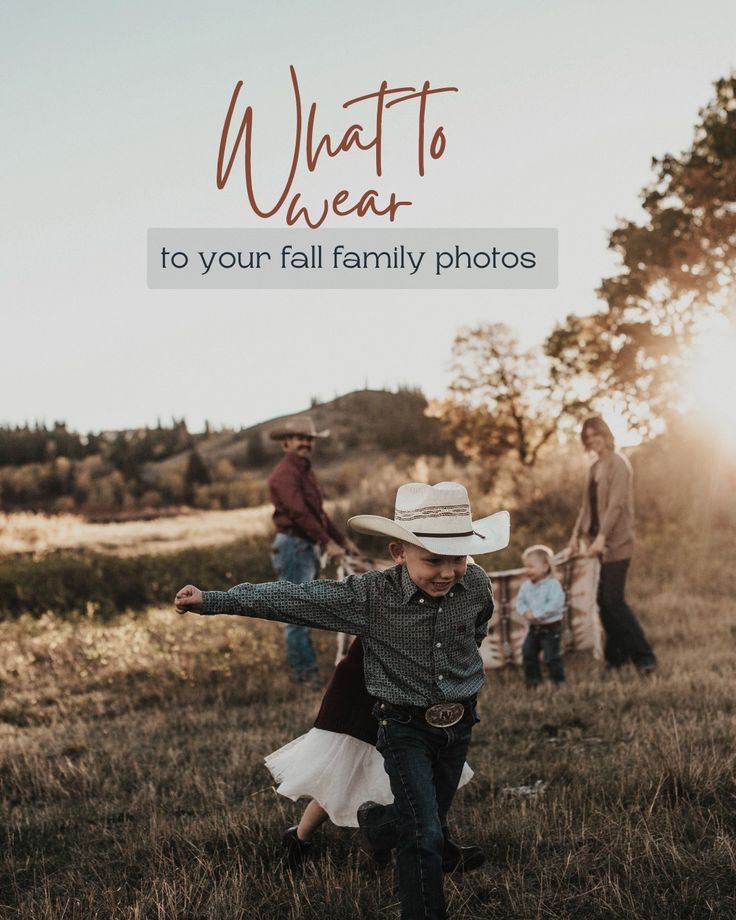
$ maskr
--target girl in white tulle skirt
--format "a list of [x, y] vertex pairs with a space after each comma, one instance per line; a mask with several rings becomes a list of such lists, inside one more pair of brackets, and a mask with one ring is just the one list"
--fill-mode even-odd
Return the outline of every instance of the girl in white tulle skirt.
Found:
[[[278, 786], [279, 793], [295, 801], [304, 795], [312, 799], [298, 824], [285, 832], [284, 843], [291, 860], [297, 862], [309, 853], [313, 832], [328, 818], [337, 826], [358, 827], [357, 808], [368, 800], [381, 804], [391, 804], [393, 797], [381, 755], [376, 751], [377, 723], [372, 714], [374, 701], [366, 689], [363, 671], [363, 648], [360, 639], [354, 639], [346, 656], [337, 666], [327, 687], [313, 728], [266, 757], [265, 762]], [[474, 773], [465, 763], [459, 786], [466, 784]]]

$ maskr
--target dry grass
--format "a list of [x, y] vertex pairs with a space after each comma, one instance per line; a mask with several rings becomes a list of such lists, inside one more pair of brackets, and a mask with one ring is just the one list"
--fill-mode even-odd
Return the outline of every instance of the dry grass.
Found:
[[[310, 725], [320, 696], [290, 687], [281, 670], [281, 627], [234, 618], [180, 618], [166, 609], [108, 619], [41, 617], [0, 623], [0, 919], [5, 920], [336, 920], [399, 917], [392, 874], [377, 875], [364, 863], [353, 831], [326, 827], [317, 845], [319, 859], [295, 876], [280, 864], [279, 836], [302, 808], [274, 794], [262, 758]], [[736, 573], [724, 552], [736, 533], [735, 470], [702, 448], [702, 457], [665, 449], [639, 461], [640, 507], [646, 512], [631, 580], [631, 598], [661, 660], [660, 671], [649, 681], [627, 672], [606, 679], [589, 656], [567, 661], [569, 683], [561, 693], [525, 694], [519, 673], [490, 675], [469, 758], [477, 776], [458, 796], [453, 815], [457, 838], [485, 846], [488, 865], [467, 877], [446, 879], [446, 889], [453, 920], [704, 920], [736, 917], [736, 722], [733, 601]], [[133, 564], [160, 597], [175, 562], [254, 579], [268, 569], [267, 544], [201, 551], [202, 559], [140, 555], [206, 546], [267, 531], [270, 508], [189, 515], [145, 524], [83, 525], [75, 518], [46, 519], [26, 514], [0, 519], [0, 554], [92, 549], [139, 558], [115, 560], [121, 579]], [[514, 546], [493, 567], [511, 567], [525, 541], [561, 546], [577, 502], [582, 474], [563, 458], [515, 484], [513, 469], [498, 488], [517, 495]], [[348, 502], [337, 510], [388, 510], [396, 478], [422, 476], [398, 463], [378, 474], [352, 470]], [[75, 586], [52, 554], [28, 575], [27, 589], [48, 587], [56, 570], [54, 601]], [[334, 638], [319, 633], [318, 645], [326, 674], [334, 655]], [[11, 573], [33, 561], [20, 557], [3, 561]], [[451, 466], [429, 470], [428, 478], [453, 478]], [[495, 510], [498, 499], [488, 492], [481, 510]], [[523, 785], [544, 791], [533, 797], [516, 794]]]
[[[273, 794], [261, 757], [310, 725], [319, 694], [294, 690], [280, 673], [281, 637], [278, 625], [227, 618], [182, 617], [160, 610], [103, 624], [88, 620], [26, 619], [0, 625], [0, 775], [4, 836], [0, 869], [0, 916], [17, 920], [85, 920], [283, 918], [397, 918], [392, 873], [377, 876], [363, 860], [353, 831], [326, 827], [319, 842], [320, 859], [295, 876], [279, 861], [279, 835], [301, 808]], [[736, 870], [733, 623], [731, 599], [684, 597], [675, 592], [639, 600], [641, 615], [661, 657], [661, 672], [647, 682], [630, 673], [606, 680], [589, 657], [568, 661], [569, 684], [560, 694], [525, 695], [518, 673], [492, 675], [483, 696], [470, 759], [477, 776], [459, 795], [453, 814], [458, 838], [483, 844], [490, 860], [481, 871], [445, 883], [452, 916], [458, 920], [481, 918], [664, 918], [731, 918], [736, 912], [733, 882]], [[542, 780], [546, 785], [543, 795], [529, 799], [507, 791]], [[318, 634], [326, 672], [334, 649], [332, 636]]]
[[148, 555], [194, 548], [216, 546], [249, 536], [262, 536], [270, 533], [273, 508], [269, 505], [253, 508], [224, 511], [202, 511], [144, 521], [134, 521], [115, 523], [91, 523], [76, 515], [66, 514], [54, 516], [30, 513], [0, 514], [0, 556], [22, 553], [41, 555], [58, 550], [90, 550], [124, 556]]

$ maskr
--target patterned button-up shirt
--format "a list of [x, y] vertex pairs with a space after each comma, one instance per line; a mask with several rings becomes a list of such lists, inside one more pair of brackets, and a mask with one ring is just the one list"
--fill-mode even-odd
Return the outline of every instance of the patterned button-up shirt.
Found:
[[241, 584], [225, 592], [204, 592], [203, 612], [207, 614], [237, 614], [351, 633], [362, 637], [365, 651], [364, 669], [367, 687], [372, 696], [400, 705], [428, 706], [438, 702], [468, 699], [477, 693], [485, 679], [478, 647], [484, 636], [494, 607], [490, 580], [481, 567], [469, 563], [465, 576], [444, 597], [432, 598], [417, 589], [403, 564], [381, 572], [373, 571], [338, 582], [319, 580], [299, 585], [284, 581], [260, 584]]

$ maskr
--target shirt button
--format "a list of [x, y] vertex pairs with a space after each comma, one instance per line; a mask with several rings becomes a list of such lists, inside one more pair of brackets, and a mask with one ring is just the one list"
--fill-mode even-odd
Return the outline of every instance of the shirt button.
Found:
[[438, 680], [443, 680], [443, 675], [439, 674], [441, 675], [438, 675]]
[[442, 612], [442, 608], [440, 605], [438, 608], [438, 612]]
[[419, 601], [420, 604], [423, 604], [424, 603], [424, 599], [422, 598], [420, 598]]
[[441, 648], [442, 647], [442, 643], [441, 642], [437, 642], [436, 645], [437, 648]]
[[452, 598], [454, 595], [453, 591], [452, 593], [451, 591], [448, 596]]

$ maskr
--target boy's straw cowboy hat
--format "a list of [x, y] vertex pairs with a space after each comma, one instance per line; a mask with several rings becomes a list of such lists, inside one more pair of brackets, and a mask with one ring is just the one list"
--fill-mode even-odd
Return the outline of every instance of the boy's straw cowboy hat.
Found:
[[404, 484], [397, 490], [394, 520], [374, 515], [358, 515], [349, 519], [348, 524], [359, 533], [384, 536], [418, 546], [438, 555], [458, 556], [471, 554], [479, 555], [500, 550], [508, 545], [510, 533], [509, 512], [502, 511], [473, 522], [466, 488], [457, 482], [442, 482], [433, 486], [421, 483]]
[[327, 438], [330, 434], [329, 430], [317, 431], [313, 419], [308, 415], [301, 415], [283, 421], [280, 426], [269, 431], [269, 438], [272, 440], [281, 440], [293, 436], [303, 436], [313, 438]]

